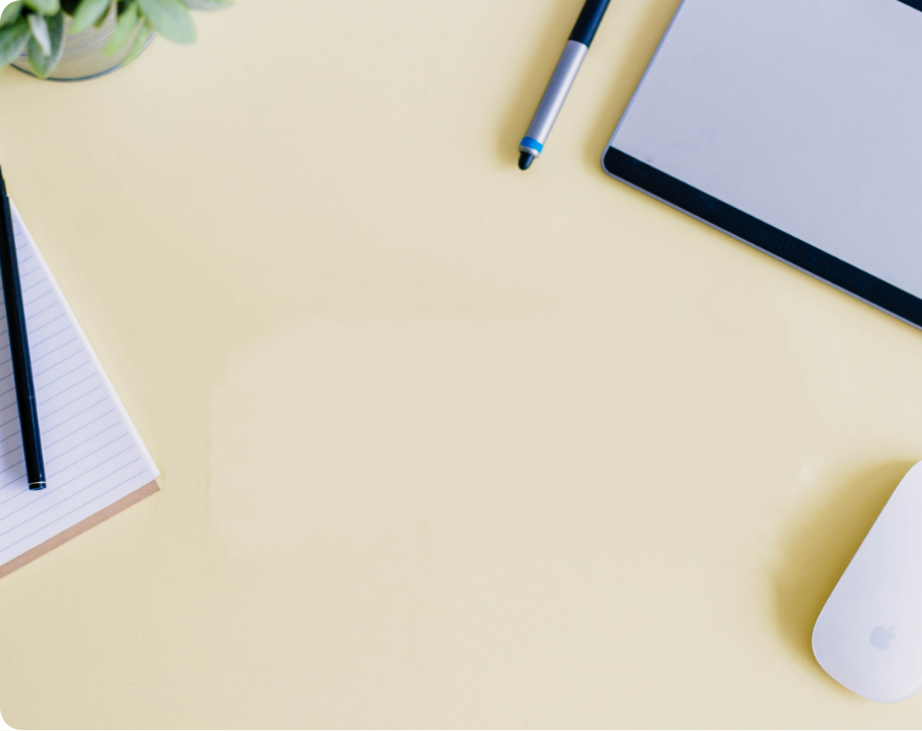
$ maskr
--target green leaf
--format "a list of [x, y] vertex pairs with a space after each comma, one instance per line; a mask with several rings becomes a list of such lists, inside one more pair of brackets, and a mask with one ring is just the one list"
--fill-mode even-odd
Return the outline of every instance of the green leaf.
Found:
[[110, 6], [112, 0], [82, 0], [78, 6], [76, 11], [73, 17], [73, 21], [68, 32], [72, 35], [85, 31], [95, 24], [99, 20], [104, 17]]
[[62, 10], [68, 15], [73, 16], [81, 0], [59, 0]]
[[182, 0], [183, 4], [189, 9], [199, 11], [207, 11], [224, 9], [232, 5], [232, 0]]
[[22, 3], [18, 1], [13, 2], [6, 6], [0, 16], [0, 26], [10, 25], [20, 18], [22, 10]]
[[178, 43], [189, 43], [194, 42], [196, 35], [194, 24], [191, 15], [184, 5], [178, 0], [138, 0], [142, 12], [150, 25], [166, 38]]
[[123, 68], [133, 62], [140, 54], [144, 49], [151, 34], [154, 30], [148, 23], [142, 22], [141, 26], [129, 51], [121, 65], [122, 69]]
[[57, 14], [46, 18], [47, 26], [49, 32], [51, 52], [46, 55], [34, 37], [28, 42], [28, 58], [33, 70], [38, 77], [44, 79], [50, 75], [60, 60], [64, 49], [64, 21], [63, 12], [58, 12]]
[[108, 56], [113, 55], [123, 48], [131, 36], [133, 31], [139, 26], [140, 18], [138, 7], [136, 3], [132, 3], [127, 9], [119, 18], [114, 32], [104, 50], [104, 54]]
[[24, 18], [21, 18], [11, 25], [0, 28], [0, 67], [5, 66], [20, 55], [26, 46], [31, 36], [31, 32], [28, 21]]
[[24, 4], [36, 12], [45, 15], [54, 15], [60, 11], [60, 5], [59, 0], [23, 0]]
[[40, 48], [44, 55], [50, 56], [52, 51], [50, 33], [44, 16], [33, 13], [28, 16], [28, 20], [33, 38]]

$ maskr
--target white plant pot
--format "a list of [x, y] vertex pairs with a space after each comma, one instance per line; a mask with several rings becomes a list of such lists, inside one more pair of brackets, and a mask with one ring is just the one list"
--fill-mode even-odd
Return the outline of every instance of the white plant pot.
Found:
[[[78, 81], [92, 79], [112, 72], [122, 67], [133, 44], [134, 36], [130, 38], [121, 50], [112, 56], [105, 55], [103, 51], [115, 29], [116, 16], [114, 9], [99, 27], [93, 27], [76, 35], [68, 35], [65, 28], [64, 52], [61, 60], [48, 79], [52, 81]], [[31, 75], [35, 75], [25, 52], [20, 57], [12, 62], [12, 66]], [[154, 38], [155, 33], [151, 33], [145, 45], [145, 49]], [[71, 21], [68, 17], [65, 22], [69, 25]]]

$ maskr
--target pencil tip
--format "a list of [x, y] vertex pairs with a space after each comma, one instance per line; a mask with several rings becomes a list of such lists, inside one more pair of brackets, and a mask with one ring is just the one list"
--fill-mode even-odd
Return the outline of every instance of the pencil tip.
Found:
[[528, 169], [531, 165], [535, 158], [535, 156], [528, 152], [522, 151], [519, 158], [518, 165], [519, 169], [524, 171]]

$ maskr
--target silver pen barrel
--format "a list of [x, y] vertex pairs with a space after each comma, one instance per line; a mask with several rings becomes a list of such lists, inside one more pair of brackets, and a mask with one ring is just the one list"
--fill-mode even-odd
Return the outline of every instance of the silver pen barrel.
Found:
[[569, 40], [564, 50], [528, 129], [519, 146], [520, 152], [525, 153], [534, 158], [540, 155], [588, 50], [588, 46], [576, 41]]

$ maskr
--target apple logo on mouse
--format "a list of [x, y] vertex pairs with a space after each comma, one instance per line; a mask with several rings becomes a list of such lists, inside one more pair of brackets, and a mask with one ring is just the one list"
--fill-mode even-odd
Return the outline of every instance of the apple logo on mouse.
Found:
[[888, 629], [878, 625], [872, 632], [870, 638], [870, 643], [882, 651], [888, 650], [890, 643], [895, 637], [894, 631], [896, 627], [892, 627]]

